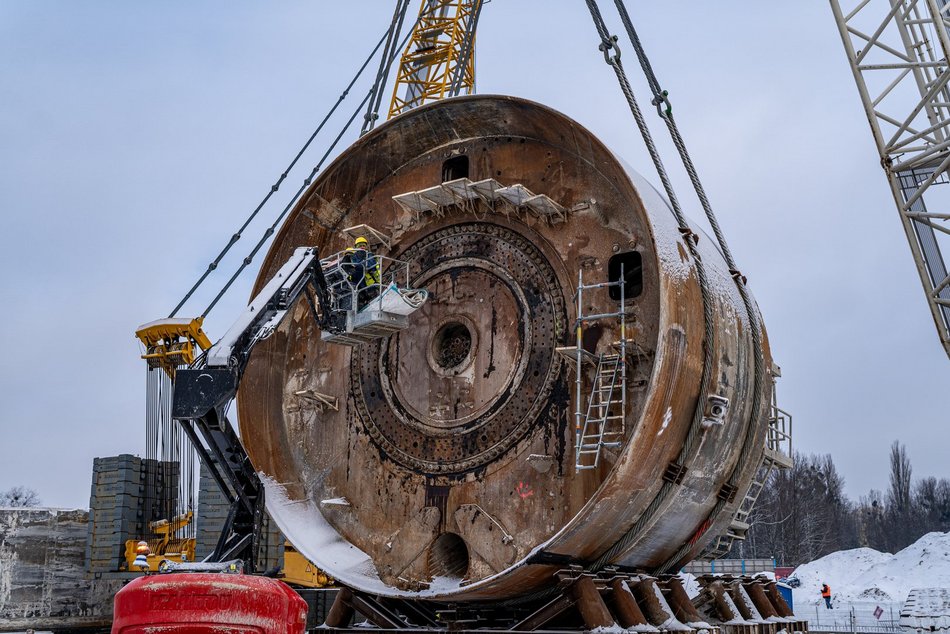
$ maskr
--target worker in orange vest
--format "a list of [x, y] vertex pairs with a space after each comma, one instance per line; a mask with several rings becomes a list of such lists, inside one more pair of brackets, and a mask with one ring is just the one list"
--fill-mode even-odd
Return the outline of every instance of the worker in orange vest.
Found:
[[825, 605], [827, 609], [832, 609], [831, 600], [831, 588], [826, 583], [821, 586], [821, 595], [825, 601]]

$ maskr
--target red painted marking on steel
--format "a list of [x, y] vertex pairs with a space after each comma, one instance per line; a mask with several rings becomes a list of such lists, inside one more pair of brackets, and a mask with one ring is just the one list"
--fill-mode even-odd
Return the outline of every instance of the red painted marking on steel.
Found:
[[712, 523], [712, 519], [706, 519], [700, 526], [689, 541], [689, 545], [694, 545], [710, 527]]

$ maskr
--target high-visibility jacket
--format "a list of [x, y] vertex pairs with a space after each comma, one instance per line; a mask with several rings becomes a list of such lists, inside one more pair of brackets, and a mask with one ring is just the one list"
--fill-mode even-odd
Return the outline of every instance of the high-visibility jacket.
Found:
[[365, 284], [367, 287], [379, 284], [381, 280], [381, 264], [378, 257], [366, 251], [365, 268]]
[[831, 587], [826, 584], [822, 586], [821, 596], [825, 598], [830, 598], [831, 596]]
[[367, 250], [359, 247], [349, 247], [346, 250], [351, 266], [351, 282], [355, 283], [359, 283], [362, 276], [362, 283], [359, 284], [360, 288], [366, 288], [380, 283], [381, 277], [381, 267], [379, 259]]

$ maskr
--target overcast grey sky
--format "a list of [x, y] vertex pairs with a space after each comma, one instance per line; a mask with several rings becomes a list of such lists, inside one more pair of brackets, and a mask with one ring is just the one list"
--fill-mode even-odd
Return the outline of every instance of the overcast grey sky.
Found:
[[[93, 456], [144, 451], [144, 370], [133, 331], [140, 324], [165, 315], [260, 198], [338, 95], [390, 20], [392, 0], [334, 2], [168, 1], [159, 3], [0, 0], [0, 378], [0, 491], [18, 483], [34, 487], [47, 505], [87, 506]], [[776, 360], [781, 364], [780, 403], [794, 415], [797, 450], [833, 454], [852, 497], [886, 486], [887, 448], [897, 438], [906, 444], [917, 476], [950, 477], [950, 426], [942, 396], [950, 386], [950, 363], [940, 347], [826, 0], [740, 1], [629, 2], [736, 256], [764, 313]], [[590, 128], [650, 180], [657, 181], [581, 0], [493, 0], [484, 10], [478, 42], [478, 92], [518, 95], [550, 105]], [[222, 333], [247, 299], [249, 275], [205, 325], [210, 333]], [[701, 213], [676, 169], [682, 199], [694, 217]], [[332, 136], [326, 133], [302, 163], [307, 172]], [[285, 201], [306, 174], [292, 174], [277, 202]], [[251, 245], [246, 240], [223, 268], [230, 269]], [[340, 111], [348, 114], [366, 91], [365, 84]], [[628, 68], [636, 69], [629, 45], [624, 47]], [[268, 224], [283, 204], [262, 213]], [[602, 3], [615, 33], [620, 24]], [[207, 296], [183, 312], [201, 311]]]

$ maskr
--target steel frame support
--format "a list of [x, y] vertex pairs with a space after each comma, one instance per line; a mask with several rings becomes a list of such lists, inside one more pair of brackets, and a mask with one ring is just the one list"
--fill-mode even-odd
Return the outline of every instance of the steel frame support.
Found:
[[419, 16], [406, 49], [403, 53], [397, 74], [389, 114], [390, 118], [423, 104], [464, 93], [471, 94], [475, 89], [475, 70], [474, 39], [479, 14], [484, 0], [422, 0]]
[[[950, 30], [950, 5], [947, 0], [829, 0], [857, 86], [926, 296], [943, 348], [950, 357], [950, 278], [941, 248], [950, 233], [950, 209], [936, 208], [940, 204], [950, 207], [945, 201], [934, 201], [933, 185], [948, 183], [947, 171], [950, 166]], [[928, 207], [928, 201], [936, 207], [932, 212]]]

